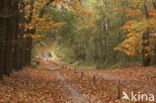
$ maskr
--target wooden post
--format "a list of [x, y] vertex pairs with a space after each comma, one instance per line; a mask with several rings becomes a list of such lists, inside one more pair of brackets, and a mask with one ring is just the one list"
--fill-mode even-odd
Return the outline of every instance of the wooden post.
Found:
[[120, 99], [120, 86], [118, 84], [116, 87], [116, 99]]
[[76, 72], [76, 67], [74, 70], [74, 74], [76, 74], [77, 70]]
[[84, 75], [83, 71], [82, 73], [81, 71], [81, 77], [83, 80]]
[[94, 74], [93, 79], [93, 85], [97, 84], [96, 83], [96, 78]]

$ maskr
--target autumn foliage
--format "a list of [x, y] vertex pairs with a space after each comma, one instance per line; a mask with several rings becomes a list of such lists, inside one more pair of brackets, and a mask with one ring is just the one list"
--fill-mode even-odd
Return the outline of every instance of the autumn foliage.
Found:
[[[144, 0], [136, 2], [138, 1], [135, 0], [131, 1], [133, 6], [134, 6], [133, 9], [131, 8], [124, 9], [127, 14], [127, 18], [134, 18], [130, 20], [129, 20], [126, 24], [119, 29], [123, 30], [126, 30], [128, 32], [127, 37], [127, 39], [122, 42], [119, 46], [114, 49], [117, 50], [118, 50], [126, 53], [127, 55], [132, 56], [138, 55], [142, 54], [142, 51], [144, 48], [143, 44], [145, 44], [149, 42], [149, 45], [145, 47], [145, 51], [147, 51], [149, 52], [145, 54], [146, 56], [155, 54], [154, 53], [153, 48], [154, 44], [153, 43], [154, 38], [150, 35], [150, 33], [146, 35], [149, 35], [149, 39], [142, 39], [143, 35], [148, 32], [155, 32], [154, 30], [156, 25], [155, 24], [155, 20], [156, 16], [155, 15], [156, 13], [154, 8], [146, 4], [148, 8], [146, 15], [145, 12], [147, 11], [143, 11], [142, 8], [144, 8], [145, 4], [143, 4], [143, 1]], [[136, 8], [136, 4], [139, 2], [141, 6], [137, 7]]]

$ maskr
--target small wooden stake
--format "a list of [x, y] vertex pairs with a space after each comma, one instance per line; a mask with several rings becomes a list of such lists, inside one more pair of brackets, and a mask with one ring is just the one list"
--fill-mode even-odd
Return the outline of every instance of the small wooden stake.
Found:
[[120, 86], [118, 84], [116, 87], [116, 99], [120, 99]]
[[76, 69], [74, 69], [74, 74], [76, 74]]
[[97, 84], [96, 83], [96, 78], [94, 74], [93, 79], [93, 85]]
[[82, 73], [81, 71], [81, 77], [83, 80], [84, 75], [83, 71]]

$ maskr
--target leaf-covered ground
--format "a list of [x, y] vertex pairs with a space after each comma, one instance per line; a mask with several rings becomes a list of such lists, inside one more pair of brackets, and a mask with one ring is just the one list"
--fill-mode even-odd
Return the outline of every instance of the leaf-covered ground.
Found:
[[[20, 71], [14, 73], [9, 77], [5, 76], [0, 82], [0, 103], [132, 103], [129, 101], [124, 101], [120, 99], [116, 99], [116, 86], [120, 86], [121, 94], [123, 90], [130, 94], [131, 91], [145, 93], [151, 93], [156, 94], [156, 67], [141, 68], [143, 67], [134, 67], [122, 69], [108, 70], [86, 70], [80, 69], [75, 71], [72, 69], [61, 69], [64, 64], [54, 60], [53, 61], [41, 60], [40, 67], [49, 69], [50, 70], [34, 69], [28, 67]], [[95, 82], [93, 82], [93, 77], [95, 77]], [[72, 66], [68, 66], [68, 68]]]

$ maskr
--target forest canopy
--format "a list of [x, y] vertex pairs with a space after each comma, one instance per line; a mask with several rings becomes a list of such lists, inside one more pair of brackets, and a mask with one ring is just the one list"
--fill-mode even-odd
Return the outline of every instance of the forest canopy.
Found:
[[[73, 64], [91, 65], [95, 65], [97, 69], [103, 68], [138, 65], [138, 64], [144, 66], [156, 65], [156, 44], [155, 40], [156, 24], [156, 0], [86, 0], [64, 0], [12, 0], [11, 2], [8, 0], [2, 0], [0, 3], [0, 41], [1, 39], [0, 45], [2, 49], [0, 51], [1, 56], [0, 59], [1, 68], [7, 68], [0, 71], [1, 72], [7, 74], [11, 72], [11, 68], [21, 68], [27, 65], [31, 65], [31, 60], [38, 55], [40, 55], [48, 51], [52, 51], [55, 56], [61, 60]], [[4, 63], [9, 62], [8, 65]]]

